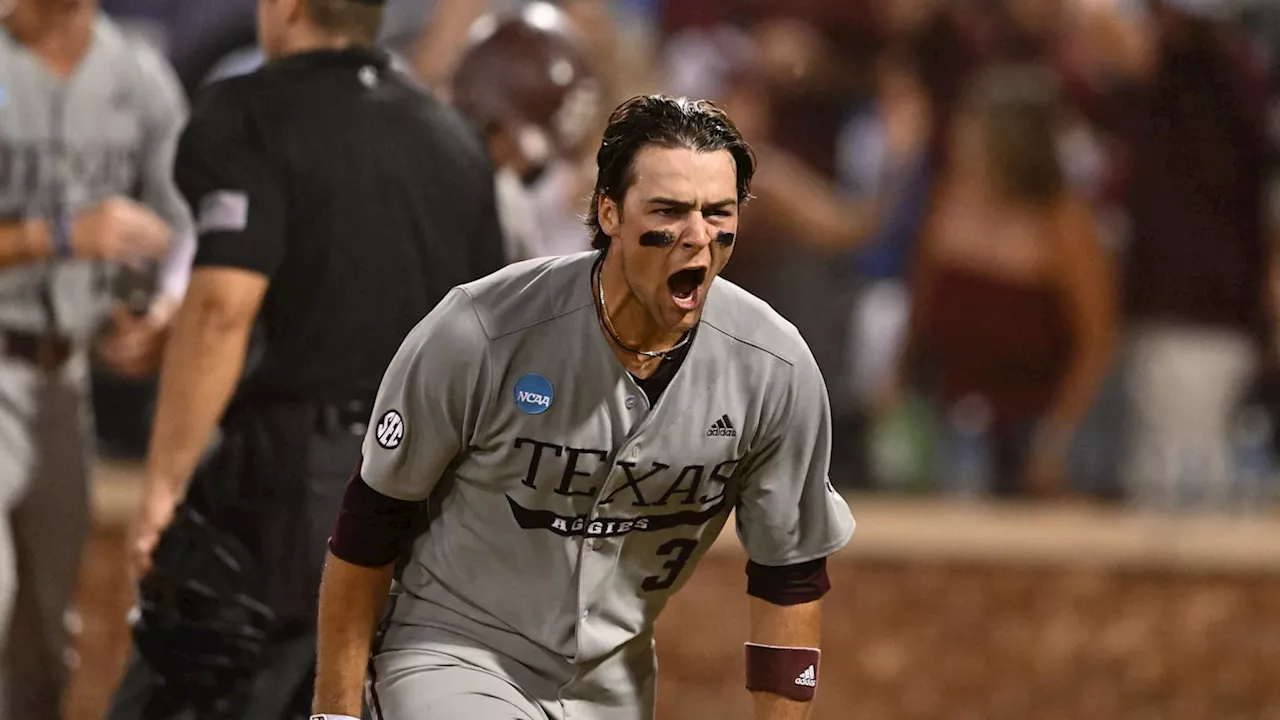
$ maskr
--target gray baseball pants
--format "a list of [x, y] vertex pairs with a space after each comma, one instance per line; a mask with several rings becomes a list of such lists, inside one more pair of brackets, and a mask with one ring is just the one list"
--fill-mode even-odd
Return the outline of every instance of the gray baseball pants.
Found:
[[58, 715], [72, 660], [71, 631], [77, 622], [72, 608], [83, 547], [90, 525], [88, 486], [93, 443], [85, 372], [87, 358], [79, 354], [58, 372], [47, 375], [21, 360], [0, 357], [0, 654], [0, 707], [6, 720], [47, 720]]

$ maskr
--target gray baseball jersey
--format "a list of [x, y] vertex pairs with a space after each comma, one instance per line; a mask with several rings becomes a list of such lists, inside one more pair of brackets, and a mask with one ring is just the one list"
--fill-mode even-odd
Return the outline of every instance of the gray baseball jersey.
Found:
[[[652, 408], [639, 384], [617, 361], [599, 328], [589, 277], [598, 252], [518, 262], [486, 278], [455, 289], [407, 338], [385, 375], [364, 446], [363, 480], [385, 496], [427, 501], [432, 520], [400, 577], [410, 608], [397, 610], [397, 619], [408, 624], [457, 626], [461, 634], [533, 666], [546, 654], [567, 660], [557, 717], [568, 717], [575, 701], [587, 717], [646, 717], [652, 698], [651, 626], [670, 596], [679, 590], [734, 510], [738, 534], [751, 560], [769, 566], [791, 565], [827, 556], [848, 543], [855, 526], [847, 506], [828, 481], [830, 418], [825, 384], [809, 350], [795, 329], [761, 301], [721, 278], [712, 284], [696, 339], [675, 378]], [[620, 707], [618, 715], [601, 715], [599, 705]]]
[[[54, 75], [35, 56], [0, 27], [0, 221], [55, 217], [59, 211], [79, 212], [112, 195], [131, 197], [149, 206], [170, 224], [179, 238], [190, 231], [189, 212], [171, 177], [175, 143], [186, 118], [185, 96], [169, 64], [150, 44], [127, 34], [101, 15], [94, 24], [92, 44], [75, 73], [65, 80]], [[92, 333], [109, 307], [109, 283], [114, 269], [102, 263], [77, 260], [25, 265], [0, 272], [0, 328], [41, 332], [46, 326], [39, 293], [46, 274], [50, 272], [55, 307], [62, 332], [82, 341]]]

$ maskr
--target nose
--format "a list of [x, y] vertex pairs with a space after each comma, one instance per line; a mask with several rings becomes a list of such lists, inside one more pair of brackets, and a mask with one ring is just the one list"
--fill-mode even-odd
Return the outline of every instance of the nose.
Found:
[[717, 233], [716, 228], [709, 223], [701, 212], [695, 211], [689, 214], [689, 223], [681, 236], [681, 245], [687, 249], [699, 250], [710, 245]]

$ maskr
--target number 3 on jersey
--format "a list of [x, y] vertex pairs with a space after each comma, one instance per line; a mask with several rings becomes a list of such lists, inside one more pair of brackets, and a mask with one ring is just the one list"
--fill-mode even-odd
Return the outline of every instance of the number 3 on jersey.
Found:
[[662, 567], [666, 574], [647, 577], [642, 581], [641, 588], [646, 591], [657, 591], [669, 589], [675, 582], [681, 572], [690, 560], [698, 545], [698, 540], [683, 538], [677, 538], [669, 541], [660, 546], [657, 552], [658, 556], [670, 556], [670, 558]]

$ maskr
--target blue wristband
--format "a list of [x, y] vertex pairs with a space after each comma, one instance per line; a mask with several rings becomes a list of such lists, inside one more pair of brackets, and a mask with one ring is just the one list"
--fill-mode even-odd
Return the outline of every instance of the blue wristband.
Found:
[[66, 259], [72, 257], [74, 252], [71, 236], [72, 228], [72, 219], [69, 213], [59, 213], [51, 225], [51, 237], [55, 258]]

